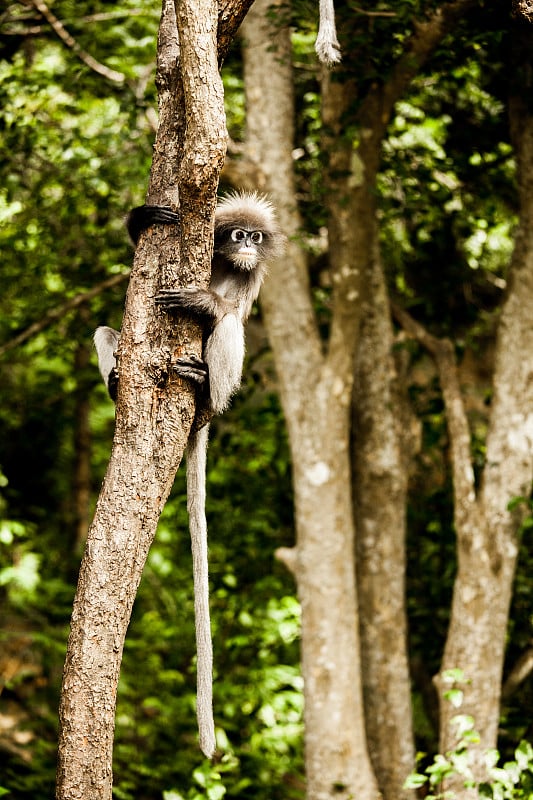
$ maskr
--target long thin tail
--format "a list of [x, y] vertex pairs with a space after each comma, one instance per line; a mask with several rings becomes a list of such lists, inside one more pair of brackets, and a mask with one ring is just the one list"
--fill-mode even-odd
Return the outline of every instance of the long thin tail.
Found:
[[337, 37], [335, 21], [335, 13], [333, 0], [319, 0], [319, 28], [315, 44], [315, 50], [321, 62], [329, 66], [339, 62], [341, 58], [340, 46]]
[[202, 752], [209, 758], [214, 754], [216, 747], [212, 702], [212, 668], [213, 660], [209, 605], [207, 526], [205, 512], [206, 490], [206, 462], [209, 427], [208, 424], [190, 436], [187, 449], [187, 487], [189, 522], [193, 563], [197, 657], [197, 715], [199, 730], [199, 741]]

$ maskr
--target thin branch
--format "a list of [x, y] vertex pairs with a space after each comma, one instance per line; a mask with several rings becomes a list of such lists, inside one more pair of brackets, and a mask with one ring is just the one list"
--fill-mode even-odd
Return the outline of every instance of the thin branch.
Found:
[[[127, 10], [118, 10], [110, 12], [102, 12], [77, 18], [67, 18], [62, 21], [63, 26], [67, 24], [75, 26], [81, 26], [95, 22], [104, 22], [115, 19], [120, 19], [124, 17], [139, 16], [149, 16], [158, 17], [156, 11], [150, 12], [144, 9], [131, 9]], [[18, 17], [5, 22], [14, 26], [26, 24], [26, 27], [14, 27], [10, 29], [4, 27], [2, 31], [2, 35], [25, 36], [39, 35], [47, 32], [50, 26], [42, 24], [35, 24], [28, 28], [27, 23], [31, 22], [33, 18]]]
[[275, 550], [275, 557], [287, 568], [294, 578], [298, 578], [297, 571], [297, 552], [295, 547], [280, 547]]
[[65, 19], [64, 21], [74, 25], [81, 25], [88, 23], [106, 21], [114, 19], [119, 19], [124, 17], [141, 16], [149, 16], [157, 19], [159, 15], [156, 10], [150, 11], [143, 8], [130, 8], [128, 9], [124, 9], [112, 11], [96, 13], [75, 19]]
[[370, 11], [358, 7], [354, 7], [353, 10], [354, 12], [370, 17], [396, 17], [398, 13], [391, 11]]
[[533, 645], [525, 650], [514, 665], [504, 683], [502, 690], [502, 697], [507, 698], [511, 696], [521, 683], [525, 681], [533, 671]]
[[440, 4], [429, 18], [415, 25], [415, 31], [405, 52], [397, 63], [392, 73], [391, 80], [387, 82], [385, 89], [386, 95], [385, 101], [391, 112], [394, 104], [403, 93], [406, 87], [431, 55], [436, 47], [470, 8], [479, 5], [479, 0], [453, 0], [455, 1]]
[[64, 317], [66, 313], [86, 303], [102, 292], [121, 283], [126, 281], [129, 277], [129, 272], [113, 276], [107, 279], [86, 292], [82, 292], [61, 305], [46, 312], [45, 316], [31, 325], [15, 337], [0, 347], [0, 356], [17, 347], [49, 326], [58, 320]]
[[466, 534], [466, 524], [472, 520], [471, 512], [476, 500], [474, 474], [471, 456], [471, 436], [461, 391], [453, 345], [450, 340], [437, 338], [431, 334], [405, 310], [395, 304], [390, 304], [393, 316], [407, 334], [416, 340], [431, 353], [437, 366], [444, 403], [451, 451], [455, 502], [455, 518], [457, 531]]
[[219, 68], [224, 60], [237, 32], [253, 1], [254, 0], [219, 0], [218, 5], [218, 56]]
[[97, 73], [114, 82], [122, 84], [125, 80], [125, 75], [109, 68], [99, 62], [86, 52], [68, 32], [60, 21], [47, 6], [44, 0], [31, 0], [33, 6], [43, 15], [59, 38], [73, 51], [84, 64]]

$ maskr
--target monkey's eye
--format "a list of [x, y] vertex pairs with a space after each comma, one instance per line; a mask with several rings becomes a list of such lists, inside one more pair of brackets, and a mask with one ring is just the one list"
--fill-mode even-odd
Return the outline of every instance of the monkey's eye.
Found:
[[246, 236], [246, 232], [244, 230], [238, 229], [233, 229], [231, 232], [231, 240], [235, 242], [239, 242], [245, 240]]
[[263, 239], [263, 235], [261, 231], [253, 231], [250, 236], [251, 240], [254, 244], [259, 244], [261, 243]]

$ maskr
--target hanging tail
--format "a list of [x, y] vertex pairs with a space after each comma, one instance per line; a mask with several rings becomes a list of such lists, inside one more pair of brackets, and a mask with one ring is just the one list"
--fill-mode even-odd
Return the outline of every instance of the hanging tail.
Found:
[[187, 488], [189, 523], [193, 564], [197, 658], [197, 715], [199, 731], [199, 741], [202, 752], [209, 758], [214, 754], [216, 747], [212, 702], [212, 670], [213, 660], [209, 605], [208, 561], [207, 542], [207, 525], [205, 513], [206, 489], [206, 462], [209, 428], [208, 424], [190, 435], [187, 450]]
[[341, 58], [340, 46], [337, 37], [335, 19], [335, 13], [333, 0], [319, 0], [319, 28], [317, 37], [315, 43], [315, 50], [321, 62], [329, 66], [339, 62]]

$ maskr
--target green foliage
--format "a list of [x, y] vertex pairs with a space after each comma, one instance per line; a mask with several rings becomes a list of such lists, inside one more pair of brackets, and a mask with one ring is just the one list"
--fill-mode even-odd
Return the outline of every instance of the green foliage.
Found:
[[474, 721], [470, 716], [460, 715], [451, 720], [456, 726], [459, 739], [457, 747], [445, 755], [437, 754], [431, 763], [421, 772], [412, 773], [405, 782], [405, 789], [419, 789], [427, 784], [430, 791], [424, 796], [429, 800], [452, 800], [457, 796], [454, 791], [438, 788], [453, 776], [461, 776], [464, 780], [464, 787], [476, 789], [480, 798], [490, 798], [494, 800], [530, 800], [533, 795], [533, 747], [527, 741], [522, 741], [514, 751], [514, 759], [505, 762], [499, 767], [500, 753], [494, 749], [486, 752], [484, 758], [488, 781], [476, 782], [473, 778], [471, 766], [473, 756], [469, 746], [479, 742], [479, 738], [474, 728]]
[[[150, 554], [127, 637], [118, 694], [114, 795], [122, 800], [249, 798], [260, 800], [294, 800], [303, 796], [302, 688], [298, 665], [299, 610], [292, 579], [274, 557], [275, 548], [293, 544], [294, 531], [289, 453], [271, 365], [261, 333], [251, 342], [246, 384], [229, 413], [212, 425], [208, 486], [212, 615], [215, 656], [215, 714], [219, 757], [212, 765], [201, 757], [196, 742], [193, 602], [183, 469], [179, 473]], [[155, 38], [159, 11], [150, 0], [79, 3], [57, 0], [52, 9], [87, 53], [126, 76], [121, 84], [103, 80], [43, 25], [41, 35], [23, 34], [36, 21], [24, 4], [11, 3], [8, 22], [12, 35], [0, 35], [0, 236], [3, 281], [0, 302], [0, 344], [69, 299], [130, 267], [132, 252], [122, 225], [126, 209], [141, 202], [150, 166], [153, 131]], [[90, 397], [91, 490], [94, 503], [109, 455], [114, 413], [94, 364], [78, 366], [97, 324], [120, 325], [125, 283], [64, 316], [0, 360], [0, 439], [1, 443], [0, 562], [2, 717], [13, 725], [0, 733], [1, 791], [21, 800], [45, 800], [53, 795], [58, 697], [79, 555], [76, 533], [76, 471], [82, 402]], [[461, 21], [395, 109], [384, 146], [377, 188], [383, 257], [391, 290], [435, 333], [454, 336], [459, 356], [473, 350], [481, 372], [471, 379], [481, 400], [471, 412], [477, 468], [483, 464], [488, 383], [495, 314], [501, 301], [516, 214], [514, 164], [507, 131], [502, 3]], [[415, 687], [413, 706], [418, 744], [434, 753], [436, 734], [427, 683], [438, 667], [447, 625], [455, 568], [452, 497], [442, 400], [433, 368], [415, 345], [399, 346], [398, 357], [411, 368], [410, 400], [422, 427], [420, 448], [411, 477], [407, 578], [410, 648]], [[303, 1], [294, 3], [296, 137], [294, 159], [299, 205], [305, 223], [299, 240], [310, 256], [312, 284], [320, 323], [328, 321], [330, 292], [325, 241], [324, 169], [328, 157], [321, 149], [320, 86], [313, 49], [316, 9]], [[348, 110], [343, 133], [356, 145], [360, 134], [352, 120], [368, 87], [383, 83], [420, 15], [438, 4], [397, 3], [350, 3], [337, 10], [345, 57], [333, 80], [354, 79], [357, 86], [355, 107]], [[491, 782], [479, 786], [480, 797], [531, 798], [531, 748], [525, 743], [533, 709], [531, 681], [503, 704], [501, 756], [487, 754]], [[528, 645], [532, 623], [530, 518], [525, 518], [509, 632], [508, 669]], [[437, 792], [441, 779], [452, 772], [468, 773], [468, 752], [475, 739], [471, 720], [458, 716], [460, 745], [409, 780]], [[245, 115], [240, 57], [236, 47], [226, 61], [224, 79], [229, 130], [234, 140], [242, 140]], [[450, 675], [449, 702], [460, 702], [459, 676]], [[519, 499], [514, 510], [521, 513], [528, 498]]]
[[[502, 105], [485, 87], [486, 78], [476, 57], [457, 67], [450, 74], [432, 73], [415, 80], [409, 97], [399, 103], [384, 148], [384, 167], [378, 180], [385, 217], [381, 232], [386, 262], [397, 291], [415, 306], [423, 320], [430, 320], [439, 333], [462, 335], [479, 317], [479, 306], [490, 310], [501, 296], [506, 268], [511, 251], [515, 212], [513, 185], [514, 162], [507, 132], [501, 128]], [[475, 152], [465, 144], [467, 140], [476, 142]]]
[[[428, 764], [425, 754], [418, 753], [419, 770], [409, 775], [405, 783], [406, 789], [420, 789], [427, 786], [424, 796], [430, 800], [453, 800], [457, 796], [454, 790], [447, 788], [447, 781], [453, 778], [455, 783], [459, 777], [464, 787], [476, 790], [479, 797], [497, 800], [530, 800], [533, 796], [533, 748], [529, 742], [522, 740], [514, 750], [512, 760], [506, 760], [499, 766], [502, 759], [499, 751], [495, 749], [486, 750], [482, 755], [481, 764], [485, 767], [486, 779], [481, 781], [474, 778], [474, 761], [479, 771], [480, 758], [479, 747], [480, 738], [475, 728], [475, 722], [472, 716], [465, 714], [458, 714], [450, 720], [456, 739], [456, 747], [445, 754], [436, 754]], [[443, 692], [444, 697], [455, 709], [462, 705], [462, 693], [456, 687], [466, 680], [462, 669], [452, 669], [443, 674], [443, 681], [451, 687]]]

